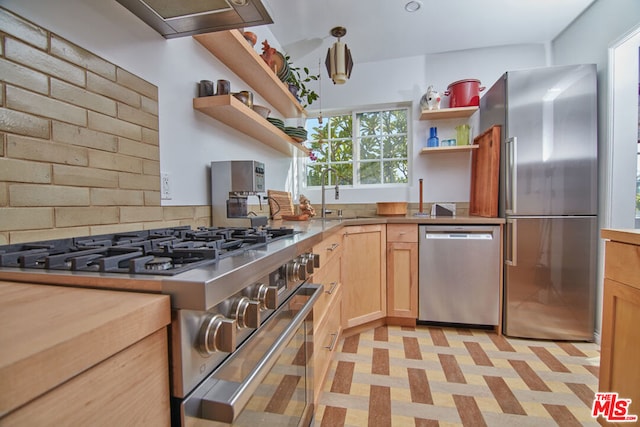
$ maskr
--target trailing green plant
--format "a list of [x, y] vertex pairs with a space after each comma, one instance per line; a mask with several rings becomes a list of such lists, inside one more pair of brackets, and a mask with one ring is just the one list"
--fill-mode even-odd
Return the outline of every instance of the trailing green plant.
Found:
[[[307, 87], [307, 84], [313, 81], [317, 81], [321, 75], [317, 74], [311, 74], [308, 67], [299, 68], [301, 67], [294, 67], [291, 63], [289, 56], [285, 56], [285, 58], [289, 64], [290, 72], [286, 82], [294, 86], [298, 89], [297, 97], [304, 103], [303, 106], [305, 108], [310, 105], [315, 101], [319, 99], [319, 95], [314, 91]], [[302, 76], [302, 72], [304, 73], [304, 77]]]

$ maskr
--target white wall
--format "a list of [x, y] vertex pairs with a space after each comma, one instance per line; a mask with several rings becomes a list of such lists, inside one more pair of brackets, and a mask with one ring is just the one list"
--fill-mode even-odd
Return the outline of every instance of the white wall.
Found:
[[[209, 182], [207, 166], [211, 160], [254, 159], [266, 162], [266, 188], [297, 191], [294, 182], [294, 162], [272, 149], [192, 109], [192, 102], [198, 80], [225, 78], [231, 81], [232, 90], [246, 89], [246, 85], [190, 37], [166, 40], [115, 1], [93, 0], [58, 0], [51, 2], [36, 0], [2, 0], [3, 6], [157, 85], [159, 90], [161, 172], [171, 174], [173, 198], [162, 205], [197, 205], [209, 203]], [[443, 92], [449, 83], [462, 78], [479, 78], [485, 85], [493, 82], [507, 69], [544, 65], [544, 46], [515, 46], [502, 48], [409, 58], [386, 62], [356, 63], [351, 80], [346, 85], [336, 86], [323, 74], [322, 107], [327, 109], [396, 102], [412, 102], [415, 119], [419, 114], [418, 101], [430, 83]], [[414, 167], [411, 188], [385, 190], [342, 191], [342, 202], [373, 202], [379, 200], [403, 200], [418, 201], [417, 180], [422, 177], [425, 181], [425, 201], [468, 201], [470, 154], [449, 154], [433, 158], [416, 154], [425, 142], [430, 123], [415, 121], [413, 127], [415, 142], [411, 160]], [[460, 121], [437, 122], [440, 137], [454, 136], [453, 128]], [[259, 42], [266, 38], [276, 47], [280, 47], [266, 25], [251, 29], [259, 35]], [[318, 68], [317, 58], [313, 64], [306, 64], [313, 70]], [[309, 196], [313, 200], [320, 200], [317, 192]], [[258, 96], [255, 101], [265, 103]]]
[[[617, 201], [608, 190], [615, 182], [635, 188], [635, 181], [629, 171], [635, 168], [635, 164], [637, 144], [633, 141], [627, 146], [612, 146], [613, 142], [610, 138], [613, 118], [610, 114], [609, 48], [618, 40], [632, 29], [640, 26], [640, 3], [636, 0], [596, 0], [573, 24], [554, 40], [552, 47], [554, 63], [558, 65], [578, 63], [596, 63], [598, 71], [598, 128], [599, 150], [599, 222], [601, 227], [633, 227], [631, 212], [627, 212], [628, 201]], [[604, 243], [600, 241], [599, 251], [596, 326], [596, 340], [599, 340], [602, 311], [602, 295], [604, 264]], [[627, 71], [637, 78], [638, 68], [634, 67]], [[620, 164], [613, 165], [612, 154]], [[623, 195], [635, 190], [628, 191], [622, 190]], [[633, 108], [637, 111], [637, 103]]]
[[[417, 202], [419, 198], [418, 178], [424, 178], [424, 202], [448, 201], [453, 202], [468, 202], [470, 189], [470, 153], [439, 154], [434, 156], [420, 155], [419, 151], [425, 146], [430, 126], [437, 126], [439, 138], [455, 138], [455, 126], [466, 121], [459, 119], [441, 120], [434, 122], [418, 120], [420, 115], [419, 101], [429, 85], [441, 92], [445, 92], [449, 84], [458, 80], [472, 78], [479, 79], [488, 89], [505, 71], [546, 65], [547, 52], [545, 45], [517, 45], [411, 57], [382, 62], [356, 63], [350, 80], [342, 85], [333, 85], [323, 69], [321, 92], [323, 112], [372, 105], [407, 102], [412, 104], [412, 128], [414, 144], [410, 158], [412, 174], [410, 178], [411, 187], [377, 188], [351, 190], [346, 188], [341, 191], [340, 203], [349, 203], [384, 201], [404, 201]], [[301, 189], [310, 200], [320, 200], [320, 190]], [[470, 122], [473, 135], [477, 135], [479, 120], [476, 113]], [[316, 115], [318, 106], [314, 103], [309, 115]], [[448, 98], [443, 96], [442, 107], [448, 107]], [[327, 194], [328, 203], [332, 202], [332, 195]], [[319, 91], [319, 85], [314, 85], [313, 90]]]
[[[633, 227], [633, 217], [635, 213], [629, 206], [633, 207], [632, 201], [613, 199], [606, 192], [612, 175], [621, 174], [632, 178], [619, 180], [628, 182], [629, 190], [623, 192], [627, 194], [635, 194], [635, 168], [636, 144], [631, 144], [625, 147], [613, 147], [609, 137], [612, 119], [609, 115], [609, 91], [611, 82], [609, 80], [609, 48], [619, 39], [633, 29], [640, 26], [640, 3], [636, 0], [598, 0], [554, 41], [552, 47], [554, 63], [558, 65], [577, 63], [596, 63], [598, 70], [598, 114], [600, 174], [599, 184], [600, 190], [600, 211], [603, 215], [601, 224], [605, 227]], [[615, 154], [618, 164], [612, 168], [610, 154]], [[629, 69], [636, 79], [638, 70]], [[633, 103], [629, 107], [637, 110], [637, 105]], [[615, 114], [625, 114], [622, 110]]]
[[[291, 183], [293, 175], [290, 158], [207, 116], [193, 110], [191, 101], [196, 94], [196, 82], [203, 79], [214, 80], [222, 78], [230, 80], [233, 92], [250, 88], [190, 37], [166, 40], [115, 1], [95, 0], [2, 0], [1, 5], [20, 15], [158, 86], [159, 90], [160, 154], [161, 172], [171, 174], [173, 200], [163, 201], [163, 205], [204, 205], [210, 202], [208, 166], [212, 160], [249, 159], [264, 161], [267, 170], [266, 182], [267, 188], [284, 189], [286, 183]], [[254, 29], [260, 39], [275, 40], [266, 26]], [[264, 100], [257, 96], [255, 102], [265, 105]]]

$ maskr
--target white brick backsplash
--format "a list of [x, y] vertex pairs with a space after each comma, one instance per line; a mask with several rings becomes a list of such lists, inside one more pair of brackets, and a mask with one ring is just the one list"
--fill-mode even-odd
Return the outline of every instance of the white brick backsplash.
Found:
[[16, 40], [5, 38], [5, 57], [9, 59], [49, 75], [54, 76], [79, 86], [84, 86], [86, 82], [85, 71], [81, 68], [59, 59], [51, 56], [44, 52]]
[[76, 126], [60, 122], [53, 121], [52, 125], [53, 139], [55, 141], [78, 146], [82, 146], [95, 149], [115, 153], [118, 148], [118, 141], [116, 136], [81, 127]]
[[48, 94], [49, 88], [47, 75], [43, 73], [36, 71], [16, 63], [0, 58], [0, 74], [5, 82], [9, 84], [29, 89], [29, 90], [44, 94]]
[[0, 31], [7, 33], [41, 49], [46, 49], [48, 45], [47, 31], [0, 7]]
[[82, 88], [66, 83], [56, 79], [51, 79], [51, 95], [52, 97], [69, 103], [81, 107], [111, 116], [116, 116], [117, 113], [116, 102], [101, 95], [95, 94]]
[[45, 162], [84, 166], [88, 166], [88, 151], [86, 148], [71, 146], [67, 144], [60, 144], [43, 140], [13, 135], [8, 135], [7, 140], [7, 157]]
[[7, 86], [6, 91], [6, 106], [12, 109], [65, 122], [83, 126], [87, 125], [87, 112], [85, 109], [32, 92], [11, 86]]
[[111, 80], [116, 80], [116, 66], [86, 50], [70, 42], [55, 35], [51, 35], [51, 53], [56, 56], [66, 60], [107, 78]]

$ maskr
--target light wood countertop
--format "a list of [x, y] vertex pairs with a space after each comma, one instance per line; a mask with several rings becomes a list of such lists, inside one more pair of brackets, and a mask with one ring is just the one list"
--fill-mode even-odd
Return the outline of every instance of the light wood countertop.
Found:
[[5, 282], [0, 281], [0, 406], [0, 416], [48, 391], [153, 333], [167, 326], [170, 322], [170, 305], [169, 296], [148, 294]]

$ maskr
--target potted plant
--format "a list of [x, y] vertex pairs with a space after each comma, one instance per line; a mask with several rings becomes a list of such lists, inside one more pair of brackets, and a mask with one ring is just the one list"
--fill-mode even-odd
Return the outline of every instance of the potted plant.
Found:
[[[302, 102], [307, 102], [302, 106], [305, 108], [310, 105], [319, 98], [319, 95], [314, 91], [308, 88], [306, 84], [319, 79], [319, 74], [311, 74], [307, 67], [299, 68], [301, 67], [292, 67], [289, 56], [286, 56], [286, 59], [289, 64], [290, 72], [285, 82], [287, 83], [292, 94]], [[302, 76], [302, 72], [304, 73], [304, 77]]]

